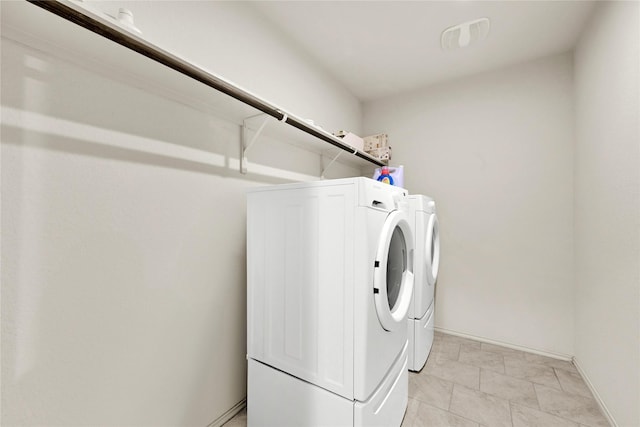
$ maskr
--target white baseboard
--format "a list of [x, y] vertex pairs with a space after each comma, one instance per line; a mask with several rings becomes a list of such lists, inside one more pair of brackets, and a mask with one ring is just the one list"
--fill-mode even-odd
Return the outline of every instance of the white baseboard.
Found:
[[463, 333], [438, 327], [433, 328], [439, 332], [460, 337], [505, 347], [525, 352], [532, 353], [556, 359], [572, 362], [574, 358], [570, 355], [550, 352], [504, 342], [494, 340], [484, 337], [477, 336]]
[[602, 399], [596, 390], [586, 373], [581, 366], [577, 359], [574, 356], [573, 363], [576, 368], [583, 379], [585, 383], [593, 395], [601, 410], [603, 414], [608, 420], [612, 427], [618, 427], [618, 425]]
[[227, 422], [232, 418], [238, 413], [246, 407], [246, 399], [247, 398], [243, 399], [215, 420], [210, 423], [207, 427], [220, 427]]

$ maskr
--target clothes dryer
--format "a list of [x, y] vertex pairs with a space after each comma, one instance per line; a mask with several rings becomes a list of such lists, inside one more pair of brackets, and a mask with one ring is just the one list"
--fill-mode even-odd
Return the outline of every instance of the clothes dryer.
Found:
[[409, 356], [408, 363], [410, 371], [419, 371], [424, 367], [433, 343], [434, 327], [434, 313], [435, 305], [434, 301], [435, 287], [438, 273], [440, 256], [439, 224], [437, 217], [434, 199], [421, 195], [411, 195], [408, 197], [409, 203], [409, 214], [413, 228], [415, 241], [414, 264], [415, 284], [413, 297], [409, 312], [408, 328], [409, 346]]
[[264, 426], [313, 426], [317, 425], [348, 426], [400, 426], [408, 402], [408, 347], [406, 323], [413, 292], [413, 234], [409, 223], [406, 190], [363, 177], [307, 183], [290, 184], [252, 189], [247, 197], [248, 353], [248, 424]]

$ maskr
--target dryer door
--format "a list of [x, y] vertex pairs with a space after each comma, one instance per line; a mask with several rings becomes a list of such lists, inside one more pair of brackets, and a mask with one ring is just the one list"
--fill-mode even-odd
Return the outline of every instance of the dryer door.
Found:
[[374, 267], [374, 279], [373, 288], [375, 304], [379, 320], [385, 330], [391, 331], [401, 327], [406, 328], [406, 320], [413, 293], [414, 280], [413, 269], [413, 236], [405, 213], [401, 211], [393, 211], [387, 218], [384, 224], [379, 238]]
[[439, 268], [440, 250], [439, 227], [439, 223], [435, 213], [430, 216], [427, 227], [426, 244], [425, 250], [426, 272], [428, 284], [431, 286], [435, 285], [437, 278]]

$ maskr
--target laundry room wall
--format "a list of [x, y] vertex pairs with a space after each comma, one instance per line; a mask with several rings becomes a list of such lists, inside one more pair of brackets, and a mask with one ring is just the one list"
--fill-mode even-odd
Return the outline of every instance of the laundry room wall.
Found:
[[[2, 220], [2, 425], [209, 425], [245, 398], [246, 359], [245, 189], [262, 184], [317, 178], [321, 168], [318, 155], [264, 137], [251, 155], [252, 164], [269, 166], [266, 174], [241, 175], [231, 164], [238, 159], [240, 126], [192, 105], [106, 70], [83, 57], [71, 62], [64, 51], [27, 47], [6, 25], [14, 7], [36, 7], [23, 2], [2, 2], [1, 136]], [[138, 26], [156, 42], [274, 102], [329, 129], [360, 129], [360, 104], [242, 2], [137, 2], [130, 4]], [[358, 169], [339, 165], [329, 170], [328, 177], [359, 175]], [[108, 2], [112, 14], [120, 3]]]
[[364, 105], [364, 134], [388, 132], [393, 152], [392, 164], [405, 166], [405, 185], [410, 192], [435, 197], [441, 233], [441, 262], [436, 294], [436, 328], [558, 355], [573, 355], [572, 163], [573, 125], [572, 58], [570, 54], [562, 54], [429, 87], [420, 91], [369, 102]]
[[114, 16], [120, 7], [128, 8], [134, 13], [135, 23], [143, 32], [144, 38], [183, 58], [191, 61], [238, 84], [244, 88], [306, 119], [310, 119], [330, 132], [343, 129], [359, 132], [361, 124], [361, 106], [351, 93], [318, 68], [308, 53], [296, 47], [280, 30], [273, 26], [255, 9], [245, 2], [197, 2], [163, 1], [157, 2], [108, 0], [89, 3], [94, 7]]
[[638, 2], [602, 2], [583, 33], [575, 54], [576, 121], [575, 170], [575, 265], [576, 273], [575, 296], [576, 315], [575, 330], [575, 357], [577, 365], [605, 404], [610, 415], [619, 426], [640, 426], [640, 265], [640, 90], [638, 77], [640, 73], [640, 6]]

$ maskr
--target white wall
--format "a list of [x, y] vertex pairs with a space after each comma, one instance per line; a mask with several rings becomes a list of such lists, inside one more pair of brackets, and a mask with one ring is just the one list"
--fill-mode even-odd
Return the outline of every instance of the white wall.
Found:
[[[137, 88], [125, 81], [112, 79], [88, 66], [77, 66], [2, 37], [2, 327], [2, 425], [208, 425], [245, 397], [245, 313], [245, 188], [285, 180], [291, 170], [303, 177], [318, 176], [321, 163], [316, 155], [265, 139], [253, 154], [252, 161], [274, 167], [270, 175], [241, 175], [229, 165], [238, 157], [239, 125], [218, 119], [194, 107]], [[360, 127], [360, 104], [302, 58], [242, 3], [210, 2], [205, 3], [141, 2], [132, 6], [139, 26], [185, 54], [225, 76], [289, 109], [325, 125], [327, 129]], [[13, 7], [35, 7], [24, 3], [2, 2], [3, 20]], [[333, 176], [358, 175], [357, 169], [336, 166]], [[137, 5], [154, 13], [151, 20], [133, 7]], [[186, 34], [201, 32], [201, 39], [189, 39]]]
[[584, 31], [575, 53], [576, 124], [575, 167], [575, 304], [576, 308], [575, 349], [576, 361], [603, 401], [618, 426], [640, 426], [640, 285], [640, 57], [640, 8], [638, 2], [602, 2]]
[[393, 164], [405, 164], [405, 185], [410, 192], [435, 197], [441, 226], [441, 267], [437, 287], [436, 326], [443, 329], [561, 355], [573, 355], [572, 226], [572, 146], [573, 140], [572, 55], [564, 54], [427, 88], [421, 91], [367, 103], [364, 107], [364, 134], [387, 132], [393, 149]]
[[89, 4], [112, 15], [116, 14], [120, 6], [130, 9], [134, 14], [136, 24], [143, 32], [145, 39], [232, 81], [252, 92], [304, 118], [311, 119], [330, 132], [346, 128], [356, 133], [360, 132], [361, 120], [361, 107], [358, 100], [313, 63], [309, 54], [292, 46], [291, 42], [277, 29], [268, 24], [266, 19], [247, 2], [163, 1], [98, 1]]

